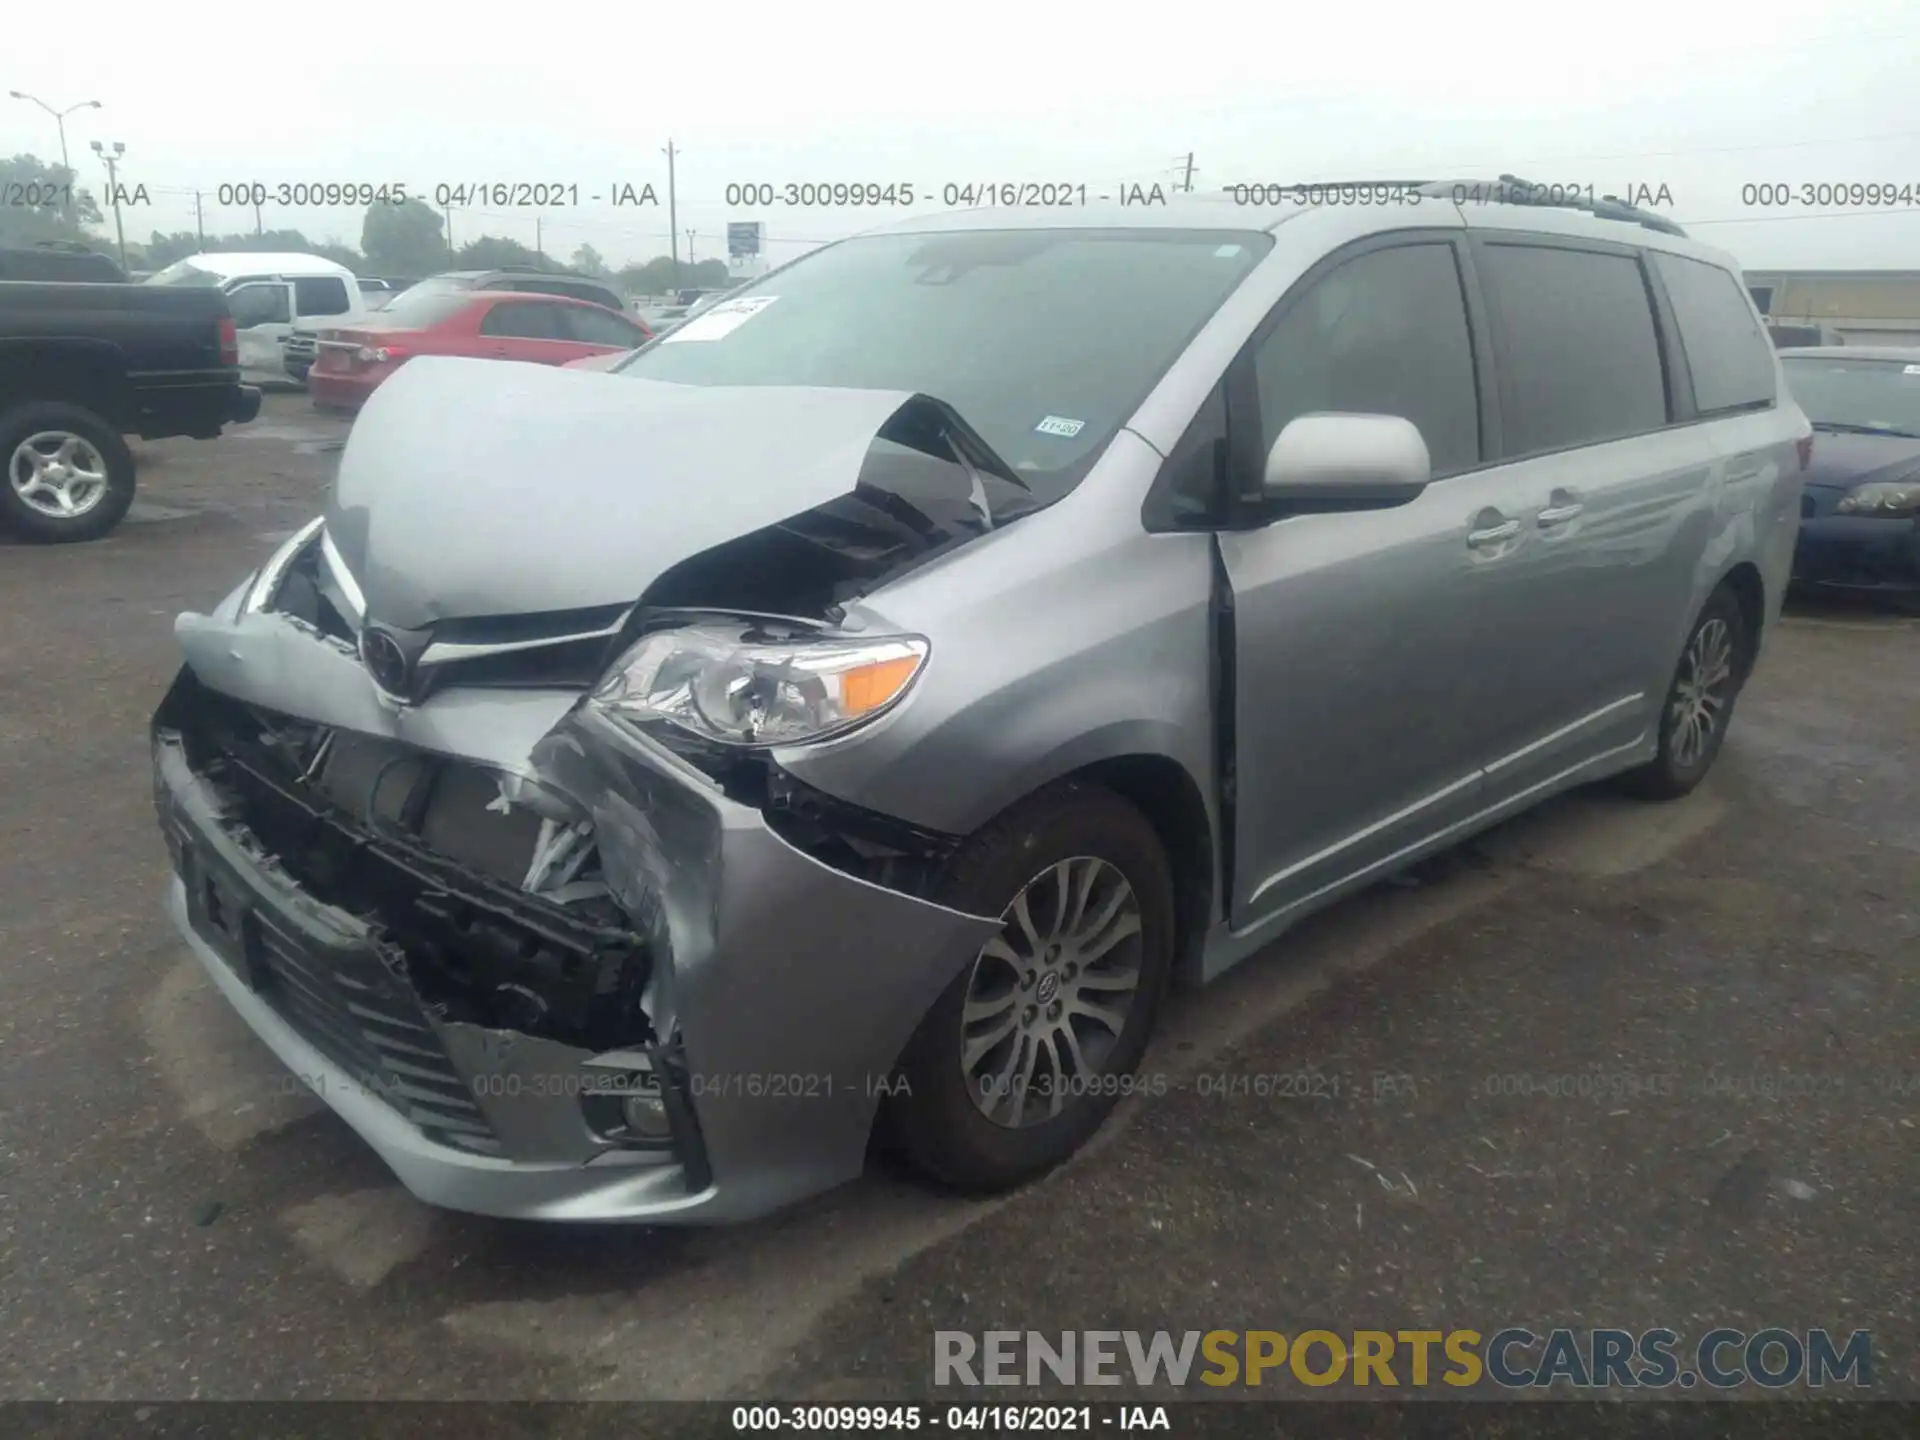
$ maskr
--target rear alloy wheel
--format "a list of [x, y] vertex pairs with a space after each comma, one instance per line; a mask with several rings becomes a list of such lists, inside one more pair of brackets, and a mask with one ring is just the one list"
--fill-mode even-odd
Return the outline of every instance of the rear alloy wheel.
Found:
[[46, 542], [84, 541], [101, 536], [118, 524], [131, 504], [135, 483], [133, 458], [124, 441], [101, 418], [80, 407], [56, 402], [32, 402], [0, 417], [0, 457], [4, 457], [7, 484], [0, 491], [0, 524], [28, 539]]
[[1658, 753], [1652, 762], [1622, 777], [1627, 788], [1646, 799], [1675, 799], [1690, 793], [1704, 778], [1720, 751], [1747, 668], [1749, 642], [1744, 615], [1731, 592], [1720, 590], [1709, 599], [1690, 633], [1661, 714]]
[[1157, 837], [1140, 812], [1110, 791], [1070, 781], [1031, 797], [970, 839], [952, 863], [943, 903], [974, 914], [1000, 914], [1003, 927], [953, 981], [922, 1022], [901, 1061], [903, 1088], [889, 1104], [889, 1130], [916, 1168], [945, 1183], [968, 1190], [1000, 1190], [1053, 1167], [1085, 1143], [1125, 1092], [1144, 1052], [1170, 970], [1175, 931], [1172, 877]]

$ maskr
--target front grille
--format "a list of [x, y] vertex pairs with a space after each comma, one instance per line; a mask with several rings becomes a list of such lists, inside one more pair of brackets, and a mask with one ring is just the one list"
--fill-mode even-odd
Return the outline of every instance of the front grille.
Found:
[[586, 689], [598, 680], [612, 660], [631, 607], [618, 605], [576, 610], [445, 620], [435, 625], [419, 666], [424, 691], [453, 686]]
[[311, 362], [317, 351], [317, 332], [294, 331], [283, 343], [283, 350], [287, 358], [297, 360]]
[[453, 1067], [418, 1004], [371, 955], [316, 964], [305, 952], [296, 935], [276, 924], [270, 912], [257, 910], [262, 997], [308, 1042], [414, 1124], [427, 1138], [482, 1154], [500, 1154], [502, 1146]]

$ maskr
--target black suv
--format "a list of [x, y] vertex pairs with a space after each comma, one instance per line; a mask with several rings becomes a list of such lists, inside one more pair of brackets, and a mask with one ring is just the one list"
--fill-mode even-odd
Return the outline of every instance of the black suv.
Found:
[[626, 307], [620, 296], [606, 284], [587, 276], [563, 272], [501, 269], [497, 270], [447, 272], [422, 280], [413, 290], [461, 290], [510, 291], [552, 295], [588, 301], [625, 314]]
[[106, 283], [125, 283], [128, 277], [111, 258], [73, 242], [43, 242], [28, 248], [0, 248], [0, 279], [16, 281]]

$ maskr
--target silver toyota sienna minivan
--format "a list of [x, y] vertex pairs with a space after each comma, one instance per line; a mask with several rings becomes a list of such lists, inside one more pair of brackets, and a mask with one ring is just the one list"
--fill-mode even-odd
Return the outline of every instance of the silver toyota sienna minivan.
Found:
[[187, 942], [243, 1019], [428, 1202], [546, 1220], [740, 1221], [849, 1180], [882, 1142], [939, 1183], [975, 1190], [1013, 1185], [1070, 1155], [1130, 1089], [1168, 984], [1210, 981], [1311, 911], [1557, 792], [1609, 776], [1654, 799], [1685, 795], [1711, 767], [1788, 577], [1811, 438], [1732, 260], [1643, 211], [1514, 204], [1437, 183], [1370, 204], [1241, 208], [1226, 201], [923, 218], [814, 250], [601, 373], [446, 358], [411, 362], [374, 396], [351, 432], [327, 506], [214, 609], [177, 619], [185, 664], [153, 720], [155, 798], [177, 874], [168, 905]]

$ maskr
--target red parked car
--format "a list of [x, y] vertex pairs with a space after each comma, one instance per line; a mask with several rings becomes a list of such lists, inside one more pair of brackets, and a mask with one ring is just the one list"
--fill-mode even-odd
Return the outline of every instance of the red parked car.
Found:
[[509, 359], [556, 365], [629, 352], [653, 337], [648, 327], [597, 304], [559, 297], [510, 292], [453, 291], [406, 291], [353, 329], [322, 330], [307, 386], [318, 408], [356, 411], [381, 383], [410, 358], [422, 355]]

